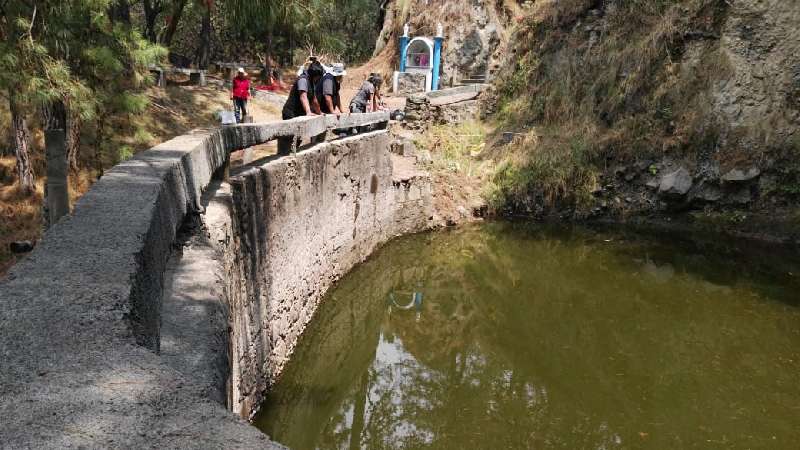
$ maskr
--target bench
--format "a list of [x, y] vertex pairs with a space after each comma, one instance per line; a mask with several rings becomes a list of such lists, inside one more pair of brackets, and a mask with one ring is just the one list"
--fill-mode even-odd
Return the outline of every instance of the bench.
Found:
[[188, 74], [190, 82], [199, 86], [206, 86], [207, 82], [206, 75], [207, 71], [203, 69], [180, 68], [170, 67], [162, 67], [152, 66], [148, 69], [153, 73], [156, 81], [157, 86], [162, 88], [166, 87], [166, 74], [173, 73]]

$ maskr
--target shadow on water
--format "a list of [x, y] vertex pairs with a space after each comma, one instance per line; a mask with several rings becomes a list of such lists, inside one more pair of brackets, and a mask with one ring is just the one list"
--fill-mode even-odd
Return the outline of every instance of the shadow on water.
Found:
[[798, 255], [726, 242], [582, 229], [553, 229], [522, 224], [494, 223], [472, 228], [406, 237], [393, 242], [342, 280], [326, 298], [282, 378], [267, 399], [255, 424], [279, 441], [295, 448], [792, 448], [800, 439], [800, 386], [795, 382], [800, 365], [800, 310], [796, 293], [800, 287]]

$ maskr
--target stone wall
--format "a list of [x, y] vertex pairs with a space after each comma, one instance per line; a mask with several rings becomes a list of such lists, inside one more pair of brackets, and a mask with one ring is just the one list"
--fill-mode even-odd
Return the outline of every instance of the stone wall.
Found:
[[400, 95], [406, 95], [424, 93], [426, 89], [426, 73], [408, 72], [402, 72], [397, 74], [397, 89], [395, 94]]
[[431, 222], [430, 180], [425, 176], [399, 177], [394, 173], [389, 134], [384, 130], [323, 144], [290, 157], [274, 160], [231, 176], [231, 186], [234, 223], [229, 248], [240, 249], [240, 257], [230, 279], [246, 281], [232, 287], [230, 295], [232, 334], [232, 409], [244, 417], [250, 417], [256, 412], [267, 390], [279, 375], [323, 296], [331, 284], [372, 253], [374, 249], [394, 236], [429, 229]]
[[[309, 139], [331, 128], [387, 123], [388, 113], [353, 115], [339, 121], [334, 117], [316, 117], [195, 132], [161, 144], [109, 170], [78, 202], [73, 213], [52, 226], [31, 254], [15, 266], [0, 285], [0, 413], [4, 417], [0, 433], [2, 446], [12, 448], [116, 447], [131, 448], [278, 448], [267, 437], [208, 397], [208, 385], [186, 375], [159, 354], [165, 269], [178, 229], [187, 217], [203, 210], [202, 195], [215, 175], [224, 171], [230, 151], [256, 145], [278, 137], [293, 136]], [[385, 135], [378, 131], [374, 136], [354, 137], [342, 144], [326, 144], [329, 151], [311, 150], [267, 165], [261, 177], [251, 177], [253, 190], [236, 188], [240, 208], [272, 220], [240, 220], [254, 239], [242, 251], [267, 272], [264, 287], [275, 291], [281, 278], [277, 266], [263, 264], [265, 254], [282, 258], [287, 277], [305, 273], [332, 277], [317, 284], [306, 278], [307, 297], [282, 281], [287, 293], [301, 303], [316, 302], [326, 286], [349, 266], [364, 256], [382, 239], [409, 229], [390, 224], [389, 199], [396, 196], [418, 204], [409, 193], [386, 187], [392, 166], [382, 157]], [[328, 219], [353, 217], [352, 240], [329, 241], [309, 237], [315, 227], [332, 234]], [[314, 246], [296, 254], [287, 250], [295, 235], [328, 250], [327, 259], [320, 258], [315, 271], [303, 272], [304, 265], [317, 260]], [[354, 201], [346, 214], [331, 206], [340, 196]], [[374, 177], [358, 170], [367, 170], [355, 156], [375, 163]], [[276, 358], [288, 352], [288, 340], [284, 347], [264, 347]], [[301, 327], [278, 323], [279, 329], [296, 337]], [[273, 174], [288, 183], [281, 192], [269, 174]], [[258, 201], [253, 192], [269, 194], [268, 200]], [[336, 183], [324, 183], [328, 176], [340, 178]], [[321, 266], [326, 262], [335, 266], [328, 272]], [[291, 306], [275, 318], [285, 319]], [[352, 167], [347, 176], [337, 170]], [[313, 201], [303, 207], [301, 197]], [[374, 232], [375, 239], [360, 239]], [[302, 223], [309, 227], [299, 234]]]
[[479, 118], [480, 108], [480, 98], [485, 86], [476, 84], [429, 92], [424, 94], [412, 95], [406, 99], [404, 128], [423, 130], [430, 125], [438, 125], [459, 123]]

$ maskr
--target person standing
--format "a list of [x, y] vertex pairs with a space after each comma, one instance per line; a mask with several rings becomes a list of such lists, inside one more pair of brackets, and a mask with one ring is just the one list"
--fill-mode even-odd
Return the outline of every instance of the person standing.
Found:
[[380, 75], [373, 73], [362, 84], [350, 103], [350, 113], [364, 113], [368, 111], [376, 111], [378, 108], [376, 94], [382, 81]]
[[232, 81], [232, 85], [231, 98], [234, 103], [234, 111], [237, 123], [241, 123], [247, 115], [247, 103], [250, 92], [250, 81], [244, 69], [240, 67], [237, 71], [237, 74]]
[[341, 83], [346, 71], [343, 63], [336, 63], [331, 66], [316, 85], [315, 92], [322, 114], [342, 114], [340, 94]]

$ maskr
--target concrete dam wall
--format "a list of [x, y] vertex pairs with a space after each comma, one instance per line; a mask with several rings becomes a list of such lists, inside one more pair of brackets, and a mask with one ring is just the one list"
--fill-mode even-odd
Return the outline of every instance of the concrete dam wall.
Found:
[[[5, 423], [0, 429], [0, 442], [13, 448], [83, 446], [98, 447], [205, 447], [245, 448], [278, 447], [240, 417], [251, 416], [278, 375], [328, 287], [390, 237], [430, 227], [430, 184], [427, 174], [397, 170], [399, 157], [390, 153], [390, 134], [381, 130], [315, 145], [290, 156], [270, 158], [226, 175], [230, 152], [281, 137], [318, 138], [330, 129], [387, 124], [387, 114], [375, 113], [337, 119], [320, 117], [199, 132], [173, 139], [113, 168], [78, 202], [73, 213], [51, 228], [34, 251], [0, 282], [0, 409]], [[173, 264], [176, 237], [187, 222], [201, 222], [196, 242]], [[207, 348], [195, 344], [203, 333], [220, 338]], [[211, 301], [215, 306], [192, 302], [200, 298]], [[222, 320], [208, 321], [209, 313]]]

